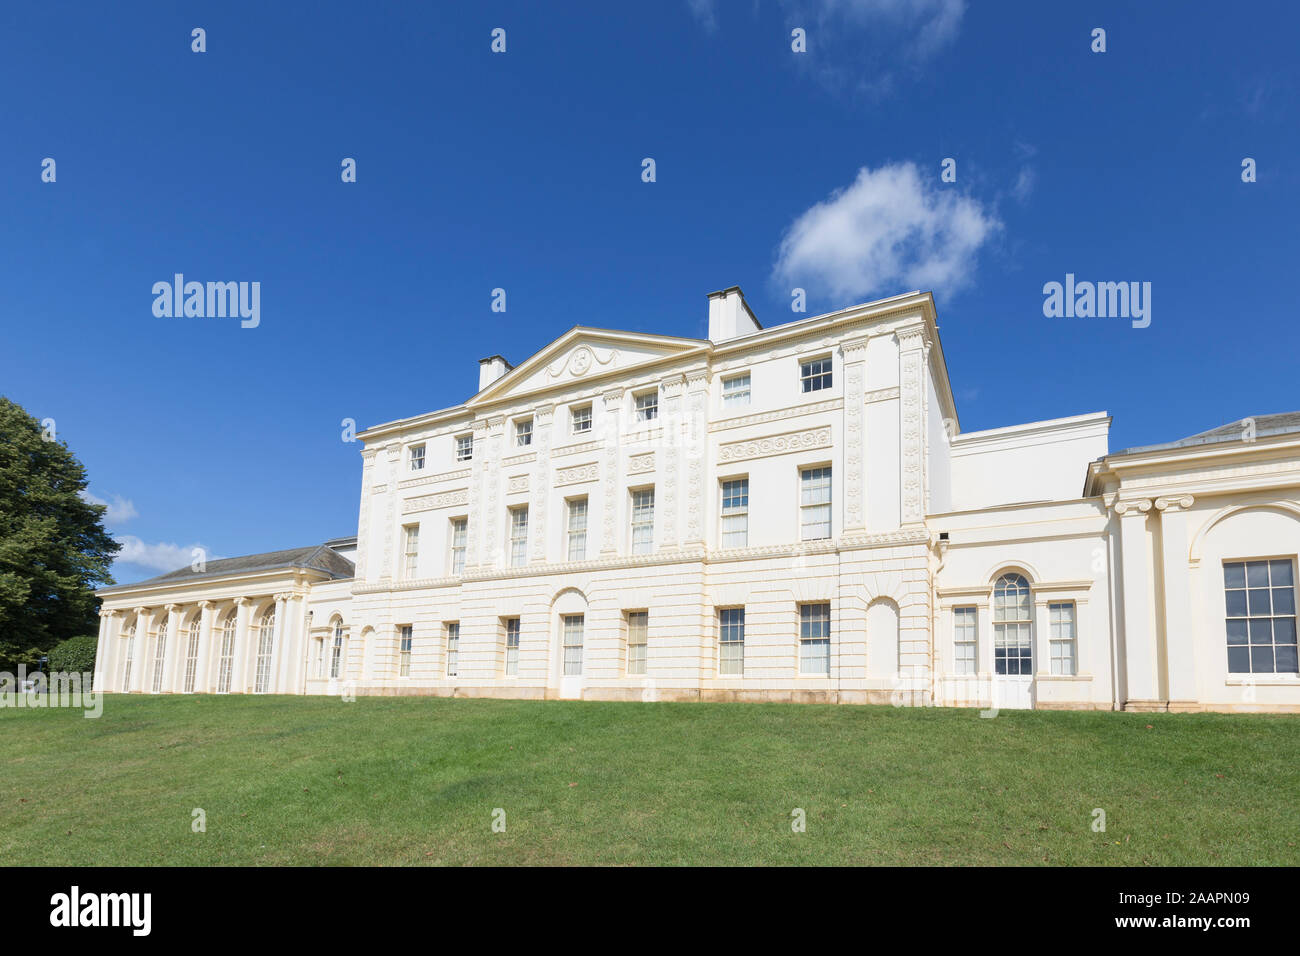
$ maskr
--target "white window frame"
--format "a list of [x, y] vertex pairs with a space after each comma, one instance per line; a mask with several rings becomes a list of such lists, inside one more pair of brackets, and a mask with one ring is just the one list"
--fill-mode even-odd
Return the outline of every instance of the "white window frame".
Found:
[[751, 405], [751, 372], [745, 372], [722, 378], [722, 408], [745, 407]]
[[567, 614], [561, 616], [562, 646], [562, 672], [565, 677], [581, 676], [583, 672], [583, 663], [585, 614]]
[[625, 615], [626, 637], [626, 676], [643, 676], [647, 675], [648, 651], [648, 609], [628, 610]]
[[829, 354], [801, 360], [800, 365], [800, 373], [801, 393], [807, 393], [824, 390], [830, 390], [833, 386], [833, 356]]
[[165, 670], [167, 635], [170, 613], [166, 613], [161, 619], [156, 631], [155, 650], [153, 662], [152, 685], [152, 693], [157, 694], [162, 692]]
[[659, 407], [658, 398], [658, 388], [654, 390], [633, 395], [634, 415], [636, 423], [648, 423], [657, 419]]
[[572, 435], [587, 434], [592, 432], [594, 417], [593, 405], [588, 403], [583, 405], [575, 406], [570, 409], [570, 430]]
[[[800, 538], [805, 541], [830, 539], [833, 535], [833, 471], [830, 465], [805, 466], [799, 469], [800, 503]], [[820, 496], [824, 487], [824, 501]], [[817, 533], [824, 527], [825, 534]]]
[[450, 574], [454, 576], [463, 575], [466, 562], [468, 538], [468, 516], [450, 518]]
[[1077, 605], [1072, 600], [1062, 602], [1049, 602], [1048, 608], [1050, 673], [1054, 675], [1063, 676], [1075, 676], [1077, 672]]
[[735, 607], [719, 608], [717, 616], [719, 631], [718, 673], [720, 677], [744, 677], [745, 607]]
[[515, 421], [515, 441], [516, 447], [526, 447], [531, 446], [534, 421], [532, 417]]
[[831, 626], [832, 622], [831, 605], [829, 601], [818, 601], [798, 604], [799, 628], [799, 676], [829, 677], [831, 664]]
[[566, 560], [572, 562], [586, 560], [589, 522], [589, 499], [586, 495], [566, 499]]
[[528, 540], [528, 527], [529, 517], [527, 504], [509, 508], [510, 516], [511, 567], [524, 567], [528, 562], [527, 554]]
[[[995, 583], [993, 595], [993, 636], [994, 674], [1001, 676], [1032, 676], [1035, 656], [1033, 627], [1034, 606], [1031, 587], [1026, 577], [1015, 571], [1001, 574]], [[999, 651], [1003, 651], [1001, 661], [997, 658]]]
[[274, 638], [276, 615], [275, 607], [273, 604], [262, 616], [259, 627], [254, 689], [254, 693], [263, 694], [270, 692], [273, 666]]
[[408, 678], [411, 674], [411, 664], [413, 637], [413, 625], [401, 625], [399, 629], [399, 678]]
[[414, 580], [418, 575], [419, 544], [420, 528], [419, 522], [402, 526], [403, 536], [403, 553], [402, 580]]
[[329, 679], [339, 679], [342, 675], [342, 669], [345, 662], [343, 657], [344, 645], [344, 627], [341, 620], [336, 620], [334, 628], [330, 651]]
[[510, 677], [517, 676], [518, 672], [519, 649], [521, 629], [521, 619], [517, 617], [505, 619], [504, 625], [505, 631], [505, 647], [504, 670], [505, 676]]
[[630, 549], [632, 554], [648, 554], [654, 551], [655, 486], [630, 489]]
[[217, 693], [230, 693], [233, 675], [234, 646], [236, 641], [238, 622], [237, 623], [237, 609], [231, 611], [223, 623], [218, 673]]
[[[720, 479], [720, 546], [725, 549], [747, 547], [749, 484], [749, 475]], [[743, 494], [738, 490], [734, 490], [729, 494], [728, 486], [743, 485]], [[734, 503], [728, 505], [729, 500]]]
[[420, 443], [409, 447], [408, 454], [408, 470], [413, 472], [424, 470], [426, 455], [426, 444]]
[[474, 443], [474, 437], [472, 433], [455, 436], [455, 456], [457, 462], [469, 461], [473, 459]]
[[193, 693], [195, 688], [201, 627], [201, 616], [195, 616], [189, 625], [188, 632], [186, 658], [183, 686], [183, 693]]
[[[1297, 645], [1297, 573], [1294, 556], [1232, 558], [1223, 562], [1223, 586], [1227, 673], [1235, 677], [1252, 677], [1263, 674], [1265, 679], [1292, 679], [1300, 676], [1300, 661], [1296, 661]], [[1229, 569], [1240, 567], [1241, 584], [1229, 578]], [[1234, 659], [1241, 661], [1244, 652], [1248, 670], [1234, 669]], [[1287, 662], [1295, 661], [1296, 667], [1279, 666], [1279, 648]], [[1242, 605], [1237, 605], [1231, 595], [1241, 593]], [[1240, 632], [1240, 640], [1234, 640], [1234, 631]]]
[[460, 638], [460, 621], [455, 621], [445, 622], [446, 658], [446, 666], [445, 671], [448, 678], [458, 677], [459, 646]]
[[973, 605], [953, 607], [953, 645], [954, 649], [953, 670], [954, 674], [976, 674], [978, 670], [978, 607]]

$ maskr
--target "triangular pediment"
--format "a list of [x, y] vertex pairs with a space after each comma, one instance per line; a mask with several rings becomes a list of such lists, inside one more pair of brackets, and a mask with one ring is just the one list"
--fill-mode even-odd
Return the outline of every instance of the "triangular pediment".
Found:
[[710, 345], [709, 341], [649, 334], [575, 327], [480, 392], [465, 404], [471, 407], [529, 394], [600, 380], [668, 359], [707, 353]]

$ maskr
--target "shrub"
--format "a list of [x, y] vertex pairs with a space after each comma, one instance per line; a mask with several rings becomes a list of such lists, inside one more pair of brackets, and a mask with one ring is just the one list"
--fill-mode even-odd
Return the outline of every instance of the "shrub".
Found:
[[97, 648], [97, 638], [92, 636], [81, 636], [68, 639], [60, 643], [48, 652], [48, 669], [50, 673], [59, 672], [93, 672]]

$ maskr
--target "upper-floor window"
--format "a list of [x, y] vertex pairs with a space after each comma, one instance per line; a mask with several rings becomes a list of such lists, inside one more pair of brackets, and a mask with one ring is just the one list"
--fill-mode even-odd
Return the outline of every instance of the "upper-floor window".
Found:
[[571, 499], [567, 502], [568, 511], [567, 526], [567, 560], [572, 561], [585, 561], [586, 553], [588, 517], [588, 499], [584, 497]]
[[1224, 568], [1228, 669], [1230, 673], [1298, 673], [1295, 576], [1292, 558], [1282, 559], [1226, 562]]
[[403, 578], [410, 579], [416, 577], [418, 564], [419, 525], [409, 525], [403, 527], [404, 537], [404, 545]]
[[505, 619], [505, 675], [510, 676], [516, 676], [518, 672], [519, 644], [520, 640], [520, 618]]
[[722, 494], [721, 510], [722, 518], [722, 547], [727, 548], [747, 546], [748, 502], [748, 477], [723, 481], [721, 486]]
[[654, 549], [654, 515], [655, 493], [653, 488], [632, 490], [631, 495], [631, 537], [632, 553], [637, 554], [651, 553]]
[[800, 619], [800, 673], [807, 675], [829, 676], [830, 671], [830, 625], [831, 619], [829, 602], [799, 605]]
[[411, 668], [411, 657], [413, 628], [409, 625], [399, 627], [400, 638], [399, 677], [409, 677]]
[[451, 519], [451, 574], [458, 575], [463, 573], [466, 563], [468, 519], [463, 517]]
[[975, 674], [977, 670], [977, 609], [973, 607], [954, 607], [954, 672], [958, 674]]
[[831, 467], [817, 467], [804, 469], [800, 473], [801, 495], [800, 511], [801, 521], [801, 539], [806, 540], [824, 539], [831, 537]]
[[648, 611], [641, 610], [627, 612], [627, 674], [633, 676], [646, 674], [648, 633]]
[[573, 434], [581, 434], [590, 432], [592, 427], [592, 405], [583, 405], [585, 406], [576, 407], [571, 410], [571, 430]]
[[747, 372], [724, 379], [722, 383], [722, 400], [724, 408], [747, 406], [750, 402], [751, 391], [750, 386], [750, 373]]
[[510, 540], [511, 548], [511, 566], [516, 567], [524, 566], [527, 562], [528, 512], [528, 507], [524, 505], [510, 510], [511, 522]]
[[473, 435], [456, 436], [456, 461], [462, 461], [472, 460], [473, 455]]
[[1049, 603], [1049, 642], [1051, 673], [1055, 675], [1075, 675], [1077, 670], [1075, 606], [1072, 602]]
[[656, 419], [658, 411], [658, 390], [637, 395], [634, 399], [635, 407], [635, 418], [637, 422], [648, 422]]
[[414, 471], [424, 470], [426, 446], [422, 444], [411, 446], [409, 450], [409, 470]]
[[832, 388], [832, 360], [831, 356], [801, 362], [801, 374], [802, 392], [808, 392]]
[[533, 420], [531, 419], [520, 420], [515, 423], [515, 439], [517, 447], [525, 447], [531, 445], [533, 426]]

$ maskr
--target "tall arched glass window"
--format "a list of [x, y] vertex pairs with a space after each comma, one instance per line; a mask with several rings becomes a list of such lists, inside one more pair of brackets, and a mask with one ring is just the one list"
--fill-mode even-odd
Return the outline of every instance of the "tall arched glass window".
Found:
[[161, 692], [163, 683], [167, 633], [168, 629], [169, 614], [164, 613], [158, 623], [155, 634], [155, 654], [153, 663], [152, 692], [156, 694]]
[[127, 626], [125, 633], [126, 644], [122, 691], [129, 693], [133, 663], [135, 640], [137, 624], [134, 622]]
[[341, 676], [344, 635], [343, 624], [341, 620], [336, 620], [334, 628], [333, 641], [331, 651], [329, 677], [334, 680]]
[[201, 618], [197, 614], [189, 625], [184, 682], [183, 693], [194, 693], [198, 656]]
[[237, 627], [237, 609], [231, 611], [224, 623], [222, 630], [221, 650], [217, 688], [217, 693], [229, 693], [231, 688], [233, 669], [234, 649]]
[[1011, 573], [1000, 577], [994, 588], [994, 641], [995, 673], [1001, 675], [1032, 675], [1031, 601], [1029, 584], [1022, 575]]
[[259, 640], [254, 693], [266, 693], [270, 690], [271, 670], [275, 624], [275, 611], [273, 606], [262, 616], [259, 632]]

